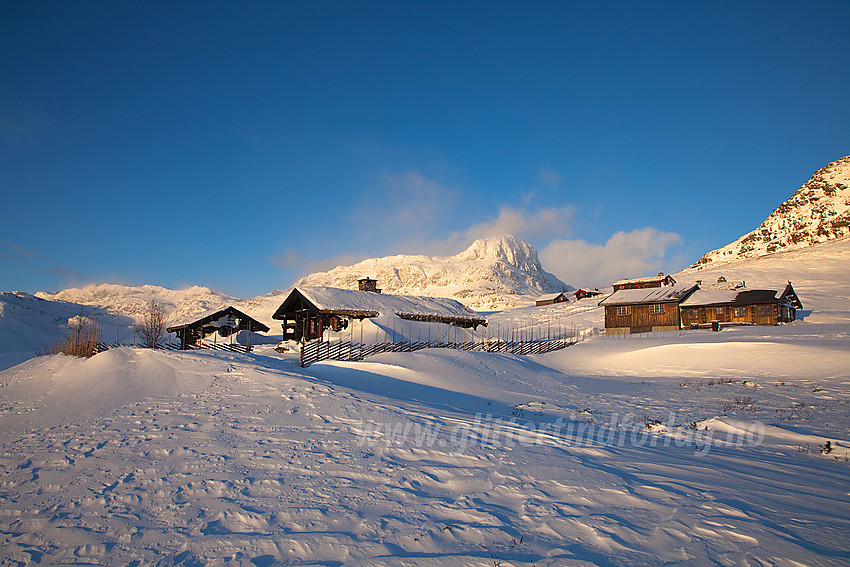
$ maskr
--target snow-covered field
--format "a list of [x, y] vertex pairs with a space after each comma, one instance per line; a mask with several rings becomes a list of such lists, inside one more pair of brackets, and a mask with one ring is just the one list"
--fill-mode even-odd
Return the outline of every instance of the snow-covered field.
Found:
[[[803, 319], [787, 326], [685, 332], [625, 339], [595, 336], [563, 351], [529, 357], [437, 350], [379, 355], [358, 363], [324, 362], [303, 370], [265, 345], [252, 354], [115, 349], [86, 360], [57, 356], [35, 358], [0, 373], [0, 564], [231, 565], [847, 565], [850, 557], [850, 245], [847, 241], [756, 259], [675, 277], [746, 279], [749, 286], [779, 286], [791, 279], [806, 308]], [[601, 326], [601, 311], [572, 305], [500, 313], [504, 326], [558, 317], [583, 329]]]

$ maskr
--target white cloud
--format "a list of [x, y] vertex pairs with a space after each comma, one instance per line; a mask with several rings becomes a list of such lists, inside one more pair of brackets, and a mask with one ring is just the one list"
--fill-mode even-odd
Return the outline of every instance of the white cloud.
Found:
[[592, 244], [582, 240], [555, 240], [539, 252], [541, 261], [545, 269], [551, 272], [564, 281], [576, 287], [587, 287], [606, 286], [622, 278], [637, 277], [675, 269], [675, 263], [680, 259], [667, 257], [668, 249], [682, 240], [678, 234], [647, 227], [629, 232], [617, 232], [603, 245]]
[[501, 205], [498, 216], [472, 225], [462, 233], [467, 240], [512, 234], [520, 238], [544, 237], [557, 235], [562, 236], [569, 233], [569, 223], [574, 213], [574, 208], [569, 206], [541, 208], [533, 211], [515, 208], [507, 205]]

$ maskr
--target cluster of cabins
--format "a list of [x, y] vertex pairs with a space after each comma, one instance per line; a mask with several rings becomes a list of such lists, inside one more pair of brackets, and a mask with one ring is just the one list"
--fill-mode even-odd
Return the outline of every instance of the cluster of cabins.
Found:
[[[294, 288], [271, 317], [282, 322], [283, 340], [308, 341], [320, 338], [327, 330], [340, 331], [347, 329], [351, 320], [371, 319], [384, 315], [394, 315], [404, 320], [441, 323], [469, 329], [488, 325], [485, 318], [453, 299], [382, 294], [375, 279], [361, 278], [358, 290], [306, 286]], [[233, 307], [229, 307], [190, 323], [169, 327], [166, 331], [175, 333], [182, 349], [193, 348], [208, 337], [233, 337], [239, 330], [269, 332], [269, 327]]]
[[[773, 325], [796, 320], [796, 310], [804, 308], [790, 282], [780, 294], [775, 290], [746, 288], [744, 284], [729, 286], [723, 278], [703, 289], [700, 282], [693, 284], [679, 284], [669, 275], [659, 274], [654, 277], [624, 280], [613, 283], [613, 292], [598, 303], [604, 308], [605, 334], [614, 335], [712, 327], [717, 328], [721, 325]], [[485, 318], [453, 299], [382, 294], [375, 279], [362, 278], [357, 291], [323, 287], [306, 287], [294, 288], [273, 315], [273, 319], [281, 321], [284, 340], [308, 341], [320, 338], [328, 330], [341, 331], [347, 328], [351, 320], [363, 320], [391, 314], [405, 320], [441, 323], [469, 329], [488, 325]], [[175, 333], [182, 348], [193, 348], [209, 336], [231, 337], [240, 331], [248, 331], [249, 342], [251, 332], [269, 332], [269, 327], [233, 307], [228, 307], [190, 323], [169, 327], [167, 331]], [[537, 305], [550, 305], [569, 301], [565, 292], [538, 297]], [[602, 295], [599, 290], [578, 289], [573, 294], [577, 300]]]
[[718, 278], [718, 282], [702, 290], [701, 281], [694, 284], [679, 284], [669, 275], [660, 274], [656, 277], [619, 281], [614, 284], [614, 292], [599, 303], [604, 309], [606, 335], [610, 335], [679, 330], [711, 327], [715, 329], [729, 325], [773, 325], [796, 320], [796, 310], [804, 307], [789, 281], [781, 294], [775, 290], [746, 288], [744, 284], [729, 286], [724, 278]]

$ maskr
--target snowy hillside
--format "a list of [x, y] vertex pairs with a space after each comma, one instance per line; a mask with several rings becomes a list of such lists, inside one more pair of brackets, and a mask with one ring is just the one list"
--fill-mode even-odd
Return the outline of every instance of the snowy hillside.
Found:
[[723, 248], [706, 253], [694, 266], [708, 266], [748, 257], [755, 257], [783, 250], [796, 249], [814, 244], [850, 236], [850, 155], [829, 164], [819, 170], [787, 200], [783, 203], [756, 229]]
[[27, 293], [18, 291], [0, 293], [0, 370], [35, 356], [35, 350], [48, 350], [53, 343], [68, 332], [68, 321], [78, 316], [93, 318], [104, 315], [103, 309], [60, 301], [45, 300]]
[[804, 310], [802, 316], [807, 323], [830, 323], [835, 322], [850, 323], [850, 239], [846, 238], [835, 241], [819, 244], [799, 249], [780, 252], [755, 258], [745, 258], [721, 264], [689, 268], [675, 275], [676, 279], [688, 281], [702, 280], [706, 284], [710, 284], [722, 276], [730, 282], [746, 281], [748, 287], [773, 289], [781, 291], [787, 281], [791, 281], [803, 304]]
[[[24, 292], [0, 293], [0, 369], [4, 369], [34, 356], [36, 350], [50, 350], [51, 345], [69, 333], [69, 320], [80, 315], [96, 321], [101, 328], [103, 340], [107, 342], [117, 341], [131, 344], [135, 341], [134, 325], [139, 323], [151, 300], [157, 301], [166, 311], [168, 324], [186, 323], [210, 312], [232, 305], [261, 321], [271, 328], [270, 335], [280, 334], [279, 323], [270, 318], [282, 300], [282, 291], [245, 302], [202, 286], [193, 286], [181, 291], [150, 285], [136, 287], [111, 284], [102, 284], [68, 289], [55, 293], [39, 292], [35, 296]], [[252, 339], [255, 344], [260, 338]]]
[[498, 238], [476, 240], [468, 249], [454, 256], [440, 257], [401, 255], [368, 259], [350, 266], [341, 266], [326, 272], [311, 274], [300, 280], [296, 285], [336, 287], [346, 289], [357, 289], [357, 280], [363, 277], [374, 277], [385, 293], [453, 298], [476, 310], [494, 310], [528, 304], [541, 294], [564, 291], [570, 288], [543, 268], [533, 247], [511, 235]]
[[[127, 320], [126, 329], [121, 332], [122, 340], [126, 340], [126, 334], [132, 332], [132, 322], [144, 314], [151, 300], [158, 302], [165, 310], [170, 324], [187, 323], [208, 313], [229, 306], [233, 306], [269, 326], [273, 334], [279, 327], [279, 323], [270, 318], [285, 296], [284, 292], [275, 291], [251, 300], [244, 301], [206, 287], [194, 286], [179, 290], [174, 290], [156, 285], [130, 286], [111, 284], [100, 284], [77, 288], [70, 288], [57, 293], [37, 292], [36, 297], [49, 301], [69, 302], [81, 305], [99, 308], [103, 312], [120, 315]], [[108, 317], [104, 319], [105, 335], [114, 337], [114, 322]]]
[[187, 320], [210, 311], [236, 304], [239, 300], [225, 294], [197, 285], [181, 290], [174, 290], [154, 285], [128, 286], [113, 284], [100, 284], [77, 288], [69, 288], [57, 293], [39, 292], [34, 295], [45, 300], [57, 300], [98, 307], [132, 317], [144, 314], [150, 301], [154, 300], [161, 304], [172, 318], [179, 321]]

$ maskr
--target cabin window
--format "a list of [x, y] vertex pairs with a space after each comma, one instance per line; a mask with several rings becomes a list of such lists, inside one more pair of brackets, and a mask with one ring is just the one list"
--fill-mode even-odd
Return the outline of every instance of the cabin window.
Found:
[[734, 310], [734, 316], [737, 317], [746, 317], [747, 315], [747, 308], [745, 307], [735, 307]]
[[758, 314], [761, 316], [766, 316], [770, 315], [770, 306], [766, 305], [762, 305], [758, 306]]
[[692, 319], [694, 319], [698, 318], [698, 311], [693, 309], [686, 311], [686, 317]]
[[720, 315], [724, 314], [725, 310], [725, 308], [721, 307], [716, 307], [715, 310], [716, 314]]
[[653, 304], [651, 305], [650, 306], [650, 314], [663, 314], [664, 312], [664, 305], [662, 304]]
[[617, 309], [617, 316], [626, 316], [631, 315], [631, 306], [618, 306]]

